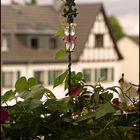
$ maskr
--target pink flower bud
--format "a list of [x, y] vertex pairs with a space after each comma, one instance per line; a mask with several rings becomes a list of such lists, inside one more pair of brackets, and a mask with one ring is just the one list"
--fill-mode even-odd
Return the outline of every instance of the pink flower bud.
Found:
[[7, 111], [2, 108], [0, 108], [1, 114], [0, 112], [1, 116], [1, 123], [5, 122], [8, 118], [9, 115]]
[[70, 89], [69, 93], [65, 94], [67, 95], [70, 94], [68, 95], [76, 96], [77, 95], [79, 90], [81, 87], [81, 86], [82, 85], [78, 84]]

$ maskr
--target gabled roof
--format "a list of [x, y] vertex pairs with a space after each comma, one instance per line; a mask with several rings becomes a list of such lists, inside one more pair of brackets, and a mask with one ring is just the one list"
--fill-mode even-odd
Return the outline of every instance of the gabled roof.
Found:
[[[11, 33], [16, 33], [17, 29], [19, 32], [19, 27], [34, 28], [32, 29], [36, 30], [37, 25], [42, 24], [42, 27], [44, 24], [44, 28], [47, 27], [53, 30], [57, 30], [57, 29], [61, 28], [60, 21], [62, 18], [61, 13], [59, 13], [52, 7], [54, 6], [26, 6], [22, 5], [14, 6], [14, 7], [10, 5], [8, 6], [3, 6], [2, 4], [1, 9], [1, 23], [6, 29], [7, 30], [11, 31]], [[77, 37], [75, 50], [72, 56], [72, 60], [74, 61], [78, 61], [79, 57], [83, 50], [89, 34], [94, 22], [96, 17], [99, 12], [103, 12], [107, 24], [114, 43], [115, 49], [118, 55], [118, 59], [122, 59], [122, 56], [119, 51], [113, 36], [111, 32], [109, 24], [102, 4], [98, 3], [99, 4], [83, 4], [77, 5], [78, 13], [79, 13], [75, 21], [77, 25], [76, 28], [76, 33]], [[2, 53], [2, 57], [3, 63], [26, 63], [30, 62], [35, 63], [46, 63], [55, 62], [54, 57], [56, 50], [51, 50], [46, 47], [46, 49], [37, 51], [37, 50], [32, 51], [21, 47], [19, 50], [14, 50], [14, 49], [8, 52], [4, 52]], [[67, 57], [65, 57], [58, 61], [61, 62], [65, 62], [67, 61]], [[64, 43], [61, 42], [60, 48], [64, 47]]]

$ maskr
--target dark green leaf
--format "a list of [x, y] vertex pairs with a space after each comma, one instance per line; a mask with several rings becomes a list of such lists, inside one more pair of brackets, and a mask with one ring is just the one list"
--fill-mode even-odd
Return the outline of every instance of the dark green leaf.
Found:
[[82, 72], [78, 72], [76, 76], [76, 79], [80, 81], [81, 80], [83, 79], [83, 75]]
[[27, 79], [24, 77], [22, 77], [18, 79], [15, 85], [16, 90], [19, 92], [21, 92], [25, 90], [28, 90], [28, 86]]
[[74, 78], [76, 77], [76, 73], [77, 72], [73, 71], [71, 73], [71, 78], [75, 79]]
[[94, 95], [93, 93], [94, 100], [96, 103], [97, 105], [99, 103], [99, 99], [101, 98], [99, 98], [101, 91], [104, 89], [100, 86], [97, 86], [95, 89], [94, 93], [95, 91]]
[[32, 86], [29, 92], [29, 90], [27, 91], [23, 91], [15, 97], [20, 97], [26, 100], [30, 99], [28, 98], [34, 99], [36, 99], [40, 100], [43, 96], [45, 92], [45, 88], [40, 85], [34, 85], [36, 86]]
[[63, 57], [65, 54], [65, 50], [64, 49], [60, 49], [60, 50], [56, 52], [55, 57], [55, 59], [59, 59]]
[[104, 104], [100, 104], [99, 107], [95, 113], [96, 119], [100, 118], [104, 116], [109, 113], [114, 113], [115, 111], [114, 107], [108, 102]]
[[32, 77], [28, 79], [28, 84], [29, 88], [30, 88], [36, 84], [37, 84], [37, 82], [35, 78]]
[[75, 120], [76, 123], [79, 122], [89, 119], [93, 118], [94, 116], [95, 118], [95, 114], [93, 112], [89, 112], [87, 115], [77, 118], [76, 122]]
[[59, 85], [62, 84], [67, 75], [68, 72], [66, 71], [63, 73], [55, 79], [53, 88], [54, 88]]
[[43, 86], [39, 85], [34, 85], [36, 86], [31, 87], [31, 93], [29, 97], [32, 98], [41, 99], [43, 96], [45, 92], [45, 88]]
[[25, 99], [30, 98], [30, 96], [31, 92], [29, 91], [21, 91], [23, 92], [19, 92], [21, 93], [17, 95], [16, 98], [21, 97], [19, 98]]
[[64, 86], [64, 90], [68, 89], [68, 75], [67, 75]]
[[40, 106], [42, 103], [41, 101], [36, 99], [32, 99], [28, 107], [29, 112], [30, 111]]
[[6, 93], [3, 93], [5, 94], [1, 96], [1, 103], [7, 102], [9, 100], [13, 98], [14, 98], [14, 97], [16, 93], [17, 92], [13, 92], [12, 90], [7, 91]]
[[94, 95], [94, 99], [97, 105], [99, 102], [99, 92], [95, 92]]
[[102, 93], [101, 96], [101, 97], [107, 101], [111, 101], [111, 100], [113, 97], [113, 93], [105, 92], [106, 93]]
[[67, 97], [63, 98], [57, 101], [57, 106], [60, 113], [66, 113], [68, 110], [73, 108], [73, 105], [71, 101], [72, 98], [70, 97]]

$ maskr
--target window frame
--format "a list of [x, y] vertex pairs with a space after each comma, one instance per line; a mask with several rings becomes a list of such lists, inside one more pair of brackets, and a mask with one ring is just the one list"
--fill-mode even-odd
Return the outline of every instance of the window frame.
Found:
[[[44, 79], [45, 75], [45, 71], [41, 70], [35, 70], [33, 73], [34, 76], [37, 82], [37, 83], [42, 84], [46, 83], [45, 82], [45, 77]], [[38, 78], [37, 76], [36, 78], [36, 73], [38, 77], [39, 76], [39, 80]], [[39, 74], [40, 75], [38, 75], [38, 74]]]
[[[22, 73], [18, 70], [16, 71], [2, 71], [1, 75], [2, 74], [1, 82], [2, 84], [2, 88], [13, 88], [15, 83], [19, 78], [21, 74]], [[12, 82], [8, 85], [4, 84], [7, 83], [5, 81], [5, 79], [4, 73], [7, 74], [5, 73], [10, 73], [11, 75], [11, 79], [10, 82]], [[9, 81], [9, 79], [9, 78], [8, 79], [8, 80], [7, 79], [6, 81], [8, 81]], [[7, 77], [10, 77], [8, 76]]]
[[[113, 68], [107, 67], [105, 67], [101, 68], [95, 68], [95, 77], [94, 81], [100, 80], [98, 79], [104, 77], [102, 76], [103, 70], [106, 70], [106, 75], [105, 79], [102, 79], [101, 81], [106, 83], [107, 82], [113, 82], [114, 80], [114, 68], [112, 67]], [[103, 75], [104, 75], [104, 74], [103, 73]]]
[[[95, 48], [103, 48], [104, 46], [104, 34], [97, 33], [99, 34], [95, 34]], [[97, 38], [98, 38], [98, 39], [97, 40]]]
[[56, 49], [57, 47], [57, 39], [55, 37], [51, 36], [50, 35], [49, 42], [49, 47], [52, 49]]
[[[85, 68], [83, 69], [83, 73], [84, 79], [85, 79], [87, 83], [91, 83], [92, 81], [92, 69], [88, 68], [90, 69], [86, 68]], [[90, 77], [86, 78], [85, 75], [86, 71], [90, 73], [86, 74]]]
[[[39, 38], [37, 37], [31, 37], [30, 40], [30, 47], [35, 50], [39, 48]], [[37, 45], [33, 45], [33, 43], [34, 43]], [[33, 41], [35, 41], [36, 39], [36, 42], [32, 42]]]
[[1, 50], [2, 52], [7, 51], [9, 50], [8, 39], [7, 37], [3, 36], [1, 38]]
[[[55, 80], [63, 71], [61, 70], [48, 70], [48, 81], [47, 79], [48, 83], [46, 84], [50, 85], [53, 85]], [[55, 73], [58, 72], [57, 74]], [[52, 76], [52, 77], [51, 78], [51, 76]]]

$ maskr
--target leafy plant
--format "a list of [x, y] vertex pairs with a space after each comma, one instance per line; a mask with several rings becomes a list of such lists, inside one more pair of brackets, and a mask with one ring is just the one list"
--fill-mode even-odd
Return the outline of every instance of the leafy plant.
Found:
[[[138, 115], [139, 113], [135, 110], [138, 110], [138, 102], [134, 104], [130, 114], [125, 115], [123, 112], [126, 111], [126, 106], [122, 106], [123, 102], [119, 101], [119, 99], [113, 99], [113, 93], [118, 92], [117, 87], [113, 87], [107, 88], [102, 87], [100, 83], [96, 83], [95, 85], [87, 85], [85, 81], [81, 72], [76, 73], [74, 70], [71, 74], [71, 82], [72, 88], [76, 89], [71, 91], [72, 93], [68, 93], [65, 98], [57, 99], [53, 93], [48, 89], [39, 84], [36, 83], [35, 78], [31, 78], [27, 79], [24, 76], [18, 79], [15, 85], [15, 90], [11, 90], [5, 93], [1, 98], [1, 103], [6, 105], [2, 107], [8, 112], [9, 118], [2, 122], [2, 127], [1, 131], [3, 140], [36, 140], [43, 136], [45, 140], [64, 140], [87, 140], [94, 139], [98, 140], [123, 139], [133, 140], [138, 138], [138, 124], [139, 120]], [[65, 90], [69, 91], [68, 90], [67, 81], [68, 73], [66, 70], [64, 73], [57, 77], [54, 83], [54, 88], [64, 83]], [[13, 105], [8, 105], [7, 106], [7, 102], [15, 99], [16, 103]], [[41, 99], [44, 95], [44, 100]], [[74, 88], [78, 86], [80, 88]], [[116, 113], [121, 112], [118, 114]]]

